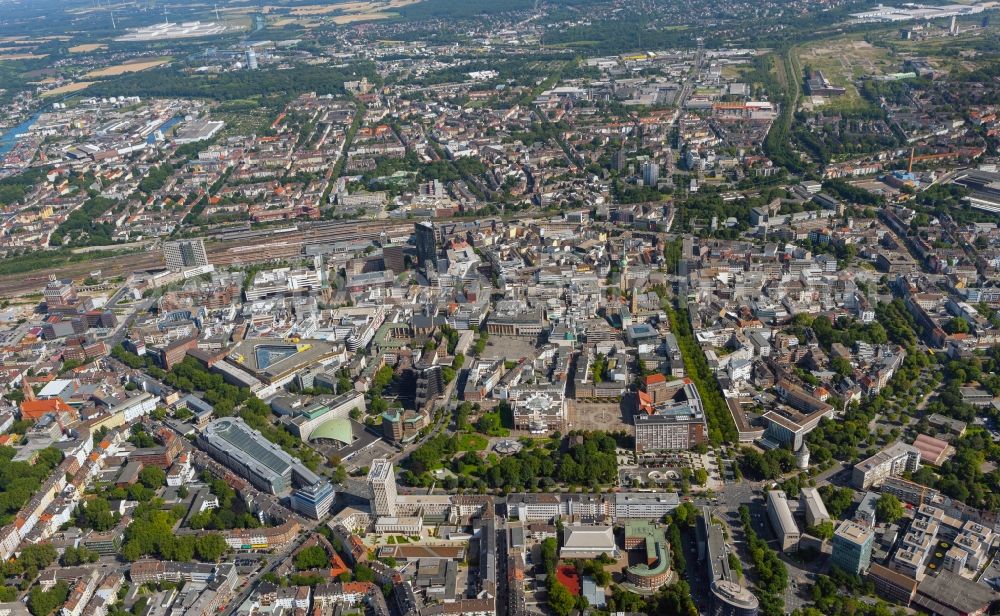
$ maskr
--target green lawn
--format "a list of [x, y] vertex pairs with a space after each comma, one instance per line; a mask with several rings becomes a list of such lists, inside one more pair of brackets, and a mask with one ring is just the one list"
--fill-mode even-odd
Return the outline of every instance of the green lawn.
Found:
[[458, 436], [458, 449], [461, 451], [475, 452], [484, 450], [488, 447], [488, 442], [486, 438], [477, 434], [463, 434]]

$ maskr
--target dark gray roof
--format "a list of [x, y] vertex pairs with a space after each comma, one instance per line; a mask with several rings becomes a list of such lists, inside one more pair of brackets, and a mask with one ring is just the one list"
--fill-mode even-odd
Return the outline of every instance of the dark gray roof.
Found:
[[932, 613], [936, 613], [945, 616], [959, 616], [963, 614], [975, 613], [985, 608], [998, 597], [997, 593], [982, 585], [975, 583], [949, 571], [943, 570], [936, 576], [929, 576], [920, 582], [914, 602]]

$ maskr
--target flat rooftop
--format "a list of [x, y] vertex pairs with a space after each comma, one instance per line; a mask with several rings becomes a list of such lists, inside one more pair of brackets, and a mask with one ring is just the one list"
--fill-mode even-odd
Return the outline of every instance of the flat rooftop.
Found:
[[256, 338], [242, 341], [233, 347], [227, 355], [227, 361], [249, 372], [258, 378], [269, 382], [328, 359], [341, 352], [342, 345], [323, 340], [303, 340], [295, 342], [279, 338]]

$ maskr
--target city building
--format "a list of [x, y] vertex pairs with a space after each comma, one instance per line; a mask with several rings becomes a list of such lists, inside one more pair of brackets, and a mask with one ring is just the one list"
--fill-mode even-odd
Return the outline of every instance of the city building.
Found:
[[689, 402], [683, 402], [658, 406], [653, 414], [640, 413], [635, 415], [635, 448], [636, 452], [657, 451], [680, 451], [687, 450], [699, 444], [707, 442], [707, 433], [706, 418], [700, 407]]
[[614, 496], [614, 509], [612, 515], [618, 521], [631, 519], [660, 520], [666, 515], [674, 510], [680, 503], [679, 495], [675, 493], [634, 493], [616, 492]]
[[778, 538], [782, 551], [787, 551], [797, 549], [801, 534], [794, 520], [785, 492], [778, 490], [770, 490], [767, 495], [767, 513], [773, 530]]
[[397, 517], [398, 512], [397, 505], [397, 495], [394, 472], [392, 463], [386, 459], [375, 459], [372, 464], [367, 479], [368, 484], [372, 497], [372, 512], [379, 517], [383, 516], [393, 518]]
[[210, 265], [202, 238], [194, 238], [176, 241], [165, 242], [163, 246], [163, 252], [167, 270], [180, 271]]
[[891, 494], [897, 497], [900, 501], [914, 505], [918, 507], [923, 504], [932, 502], [938, 499], [940, 494], [938, 490], [898, 477], [889, 477], [884, 480], [880, 489], [883, 494]]
[[873, 561], [869, 566], [867, 578], [873, 582], [877, 594], [892, 602], [897, 603], [905, 607], [909, 606], [915, 594], [918, 584], [916, 580]]
[[414, 224], [414, 232], [416, 247], [418, 267], [427, 268], [429, 264], [436, 268], [438, 251], [437, 244], [437, 231], [432, 223], [427, 221], [422, 221]]
[[615, 540], [613, 527], [604, 525], [573, 525], [564, 527], [562, 546], [560, 550], [560, 558], [567, 559], [593, 559], [605, 554], [613, 558], [617, 558], [618, 550]]
[[274, 527], [262, 527], [254, 529], [236, 529], [221, 531], [227, 544], [231, 549], [248, 551], [253, 550], [261, 550], [280, 549], [292, 543], [297, 537], [301, 529], [299, 523], [293, 520], [288, 520]]
[[[318, 396], [309, 400], [292, 396], [280, 396], [271, 400], [272, 409], [281, 417], [281, 423], [293, 434], [306, 442], [318, 438], [332, 438], [328, 435], [337, 436], [338, 428], [344, 425], [350, 426], [348, 419], [352, 411], [356, 410], [363, 414], [366, 410], [364, 395], [356, 391], [349, 391], [337, 396]], [[340, 438], [341, 443], [349, 445], [352, 441], [349, 429], [345, 435]]]
[[656, 187], [659, 181], [659, 175], [660, 169], [658, 164], [649, 160], [648, 162], [644, 163], [642, 168], [643, 178], [643, 185], [651, 187]]
[[294, 485], [313, 486], [323, 481], [299, 461], [246, 424], [241, 418], [225, 417], [211, 422], [197, 438], [197, 443], [215, 459], [247, 479], [259, 489], [275, 495], [282, 495], [290, 491]]
[[335, 497], [335, 491], [329, 482], [324, 480], [310, 485], [306, 485], [293, 491], [290, 497], [290, 502], [292, 509], [314, 519], [321, 519], [328, 513]]
[[645, 590], [655, 590], [668, 582], [671, 575], [671, 557], [669, 545], [663, 530], [650, 521], [640, 520], [630, 520], [625, 524], [624, 535], [624, 546], [626, 550], [641, 550], [644, 555], [644, 560], [626, 568], [625, 572], [626, 580], [635, 587]]
[[895, 443], [865, 460], [855, 465], [852, 472], [852, 485], [855, 489], [866, 490], [874, 486], [879, 486], [887, 477], [897, 477], [906, 472], [914, 472], [920, 468], [921, 451], [914, 446], [903, 443]]
[[406, 257], [406, 244], [387, 244], [383, 246], [383, 263], [385, 268], [396, 274], [400, 274], [406, 271], [405, 261]]
[[50, 313], [56, 310], [72, 307], [75, 303], [77, 299], [77, 292], [71, 280], [50, 280], [43, 289], [43, 297], [45, 301], [46, 308]]
[[639, 409], [634, 418], [636, 435], [635, 448], [637, 452], [655, 451], [685, 450], [707, 441], [708, 435], [707, 424], [700, 396], [694, 384], [688, 379], [679, 379], [668, 382], [660, 375], [653, 375], [654, 378], [647, 378], [644, 390], [638, 393]]
[[696, 526], [699, 562], [705, 565], [710, 583], [711, 594], [708, 615], [713, 616], [757, 616], [759, 609], [759, 601], [745, 584], [744, 578], [730, 567], [729, 554], [733, 553], [726, 544], [724, 532], [721, 523], [714, 521], [711, 511], [708, 507], [703, 507]]
[[805, 436], [815, 428], [823, 418], [832, 416], [835, 411], [833, 406], [822, 401], [792, 382], [782, 379], [775, 387], [787, 405], [768, 410], [762, 417], [765, 424], [765, 445], [786, 447], [798, 452], [804, 444]]
[[322, 286], [319, 272], [309, 269], [284, 267], [271, 270], [258, 271], [244, 290], [245, 299], [249, 302], [277, 296], [302, 295], [312, 292], [318, 292]]
[[874, 534], [873, 530], [867, 527], [850, 520], [844, 520], [835, 531], [832, 543], [832, 555], [831, 562], [844, 571], [855, 575], [864, 572], [870, 564]]
[[563, 429], [565, 418], [565, 401], [561, 392], [550, 388], [549, 390], [529, 391], [520, 396], [514, 401], [513, 410], [514, 428], [521, 430], [527, 430], [534, 434], [544, 434]]
[[417, 409], [422, 409], [440, 395], [444, 392], [445, 386], [441, 365], [429, 365], [419, 364], [414, 368], [416, 385], [414, 402]]
[[398, 408], [389, 408], [382, 415], [382, 434], [385, 439], [395, 443], [405, 443], [412, 442], [419, 434], [421, 430], [429, 424], [429, 415], [425, 412], [418, 412], [413, 410]]
[[831, 518], [816, 488], [808, 487], [802, 487], [800, 491], [799, 499], [801, 508], [805, 510], [805, 517], [807, 527], [811, 528], [823, 522], [829, 521]]

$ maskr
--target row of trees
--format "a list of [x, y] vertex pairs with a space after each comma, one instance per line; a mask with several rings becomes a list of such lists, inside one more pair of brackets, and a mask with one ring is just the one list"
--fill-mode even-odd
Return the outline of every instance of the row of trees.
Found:
[[676, 336], [688, 374], [697, 387], [708, 422], [709, 438], [713, 444], [738, 441], [737, 430], [715, 377], [694, 337], [686, 307], [679, 306], [674, 307], [667, 301], [663, 301], [664, 308], [667, 312], [671, 326], [671, 330]]
[[757, 580], [761, 612], [767, 616], [778, 616], [784, 613], [784, 602], [782, 596], [787, 586], [788, 580], [787, 568], [775, 551], [768, 546], [767, 541], [760, 538], [752, 526], [748, 506], [742, 505], [739, 510], [747, 543]]
[[[557, 580], [556, 571], [558, 560], [558, 544], [555, 538], [546, 538], [541, 545], [541, 561], [546, 574], [546, 587], [548, 594], [548, 602], [550, 610], [557, 616], [570, 616], [578, 606], [577, 599]], [[581, 610], [586, 605], [580, 605]]]

